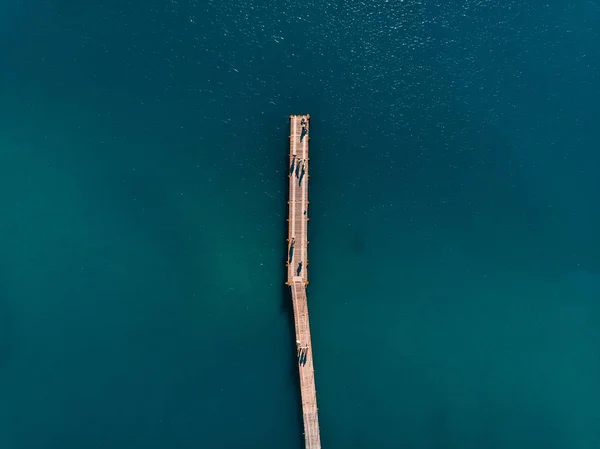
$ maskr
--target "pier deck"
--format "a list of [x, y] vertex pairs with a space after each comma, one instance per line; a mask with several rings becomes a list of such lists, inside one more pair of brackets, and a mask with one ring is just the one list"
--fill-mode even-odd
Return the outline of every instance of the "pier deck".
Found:
[[313, 362], [306, 289], [308, 283], [307, 268], [308, 264], [307, 253], [308, 198], [309, 162], [308, 148], [310, 119], [309, 115], [290, 116], [290, 150], [288, 171], [289, 179], [288, 249], [286, 262], [288, 270], [287, 284], [291, 287], [294, 315], [303, 416], [305, 441], [306, 449], [321, 449]]

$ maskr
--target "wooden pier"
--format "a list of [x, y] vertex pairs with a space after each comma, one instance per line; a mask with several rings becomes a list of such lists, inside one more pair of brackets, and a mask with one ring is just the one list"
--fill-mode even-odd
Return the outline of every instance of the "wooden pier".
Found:
[[288, 275], [286, 284], [290, 285], [293, 304], [298, 362], [304, 426], [305, 445], [306, 449], [321, 449], [313, 361], [308, 309], [307, 304], [306, 286], [308, 282], [307, 270], [308, 264], [307, 253], [308, 241], [307, 237], [308, 213], [308, 204], [309, 159], [308, 148], [310, 132], [310, 115], [295, 115], [290, 117], [290, 148], [288, 172], [289, 178], [288, 246], [286, 263]]

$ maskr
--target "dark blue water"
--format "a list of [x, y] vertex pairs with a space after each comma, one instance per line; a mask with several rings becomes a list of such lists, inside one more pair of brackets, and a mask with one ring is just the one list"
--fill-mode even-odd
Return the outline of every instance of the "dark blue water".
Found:
[[308, 2], [127, 1], [103, 0], [88, 2], [4, 0], [0, 5], [0, 448], [5, 449], [146, 448], [302, 448], [302, 437], [293, 336], [284, 281], [288, 115], [311, 113], [310, 305], [323, 447], [350, 449], [533, 448], [597, 449], [600, 445], [600, 125], [600, 4], [592, 0], [564, 2], [419, 2], [415, 0]]

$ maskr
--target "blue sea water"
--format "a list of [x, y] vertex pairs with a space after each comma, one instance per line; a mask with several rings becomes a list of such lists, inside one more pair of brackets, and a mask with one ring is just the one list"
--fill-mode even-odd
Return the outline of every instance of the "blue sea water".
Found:
[[88, 2], [2, 0], [0, 8], [0, 449], [143, 448], [303, 448], [302, 428], [289, 300], [284, 285], [288, 115], [311, 113], [310, 307], [323, 448], [329, 449], [600, 448], [600, 116], [600, 4], [593, 0], [559, 2], [466, 0], [460, 3], [410, 0], [311, 1], [92, 0]]

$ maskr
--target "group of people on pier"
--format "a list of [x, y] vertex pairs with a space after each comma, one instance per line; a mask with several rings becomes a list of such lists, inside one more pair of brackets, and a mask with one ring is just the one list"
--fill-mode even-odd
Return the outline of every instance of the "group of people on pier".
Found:
[[305, 159], [296, 159], [296, 155], [294, 155], [290, 166], [289, 173], [290, 175], [294, 174], [298, 180], [298, 185], [301, 185], [301, 183], [306, 171], [306, 163]]
[[301, 345], [300, 341], [297, 341], [297, 355], [298, 363], [303, 366], [306, 364], [308, 348], [308, 346], [301, 346]]

